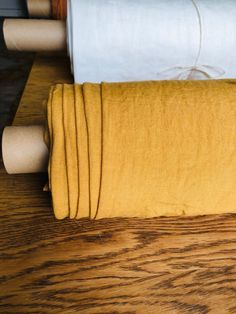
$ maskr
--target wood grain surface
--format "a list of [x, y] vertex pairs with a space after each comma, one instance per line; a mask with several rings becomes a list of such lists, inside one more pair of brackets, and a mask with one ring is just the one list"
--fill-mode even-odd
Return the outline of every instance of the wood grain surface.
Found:
[[[0, 313], [83, 313], [88, 314], [111, 313], [143, 313], [204, 314], [208, 313], [225, 314], [236, 313], [236, 215], [171, 218], [141, 219], [107, 219], [96, 221], [81, 220], [77, 221], [56, 221], [52, 212], [50, 194], [41, 190], [48, 178], [43, 174], [10, 176], [6, 174], [2, 162], [0, 165]], [[57, 80], [71, 80], [65, 59], [61, 57], [54, 59], [43, 56], [37, 58], [27, 85], [14, 124], [30, 124], [34, 122], [40, 123], [43, 119], [40, 103], [45, 97], [50, 84]]]
[[70, 72], [70, 64], [69, 59], [62, 54], [58, 54], [54, 55], [46, 54], [42, 54], [36, 57], [35, 61], [33, 66], [21, 100], [13, 124], [16, 125], [24, 125], [39, 124], [43, 123], [45, 118], [43, 112], [43, 104], [47, 101], [50, 88], [53, 84], [62, 83], [72, 83], [73, 79]]

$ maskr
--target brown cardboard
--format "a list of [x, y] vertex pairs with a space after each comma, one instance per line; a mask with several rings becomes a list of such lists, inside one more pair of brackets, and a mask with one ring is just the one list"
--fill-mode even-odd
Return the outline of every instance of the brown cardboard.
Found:
[[3, 160], [6, 171], [10, 174], [30, 173], [45, 172], [47, 171], [48, 157], [49, 154], [48, 149], [44, 141], [44, 126], [11, 126], [5, 128], [3, 133], [2, 142], [2, 150]]
[[28, 13], [30, 17], [33, 17], [50, 18], [51, 14], [51, 4], [50, 0], [28, 0], [26, 1], [27, 3]]
[[51, 20], [29, 19], [30, 20], [22, 19], [5, 19], [4, 23], [3, 28], [4, 37], [6, 45], [9, 50], [26, 51], [61, 51], [66, 50], [66, 25], [64, 21]]

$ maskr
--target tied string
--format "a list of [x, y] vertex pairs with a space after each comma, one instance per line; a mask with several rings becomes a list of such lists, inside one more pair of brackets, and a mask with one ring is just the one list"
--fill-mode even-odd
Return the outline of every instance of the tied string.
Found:
[[196, 59], [193, 66], [178, 66], [172, 67], [157, 74], [159, 76], [160, 74], [162, 78], [178, 80], [199, 80], [219, 78], [225, 74], [225, 72], [222, 68], [214, 66], [208, 65], [198, 65], [202, 49], [203, 28], [201, 15], [199, 7], [196, 0], [190, 0], [196, 10], [199, 24], [199, 47]]
[[169, 69], [163, 71], [158, 74], [163, 78], [167, 78], [166, 79], [170, 78], [174, 80], [190, 80], [209, 79], [218, 78], [224, 75], [226, 73], [225, 72], [222, 68], [208, 65], [200, 65], [196, 66], [188, 66], [190, 67], [179, 66], [173, 67]]

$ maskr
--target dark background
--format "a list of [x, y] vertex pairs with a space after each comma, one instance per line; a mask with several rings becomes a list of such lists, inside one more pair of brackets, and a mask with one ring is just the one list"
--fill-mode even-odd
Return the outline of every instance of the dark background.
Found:
[[1, 16], [14, 17], [23, 17], [27, 15], [27, 9], [26, 0], [0, 0], [0, 14]]
[[0, 141], [1, 139], [2, 131], [5, 126], [11, 124], [18, 106], [19, 102], [30, 71], [34, 57], [34, 53], [15, 52], [11, 52], [6, 49], [4, 41], [3, 32], [3, 24], [4, 18], [10, 17], [11, 18], [27, 18], [28, 14], [27, 13], [26, 2], [23, 0], [0, 0]]

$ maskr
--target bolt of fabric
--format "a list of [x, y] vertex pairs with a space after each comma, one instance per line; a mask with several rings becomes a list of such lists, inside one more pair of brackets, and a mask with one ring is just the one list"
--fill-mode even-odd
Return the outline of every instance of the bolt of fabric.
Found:
[[117, 217], [138, 217], [142, 218], [162, 216], [216, 214], [234, 212], [236, 207], [236, 80], [210, 80], [208, 81], [156, 81], [121, 83], [112, 83], [73, 85], [57, 85], [52, 88], [47, 106], [48, 134], [50, 149], [50, 159], [48, 168], [49, 178], [49, 185], [52, 195], [53, 206], [56, 218], [61, 219], [68, 217], [72, 219], [86, 218], [95, 219]]

